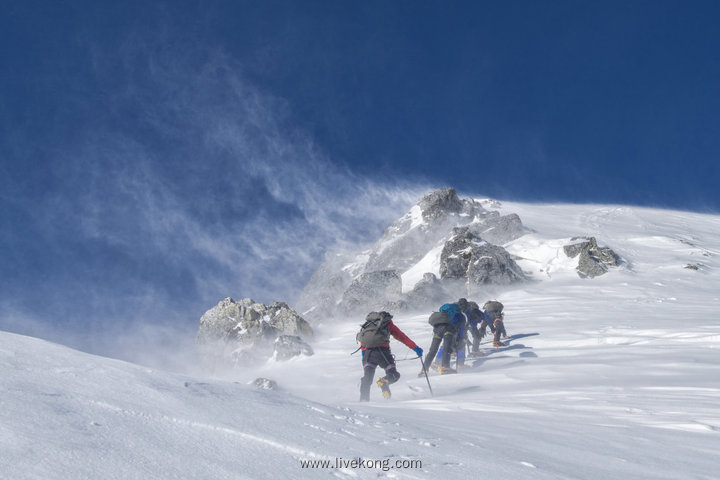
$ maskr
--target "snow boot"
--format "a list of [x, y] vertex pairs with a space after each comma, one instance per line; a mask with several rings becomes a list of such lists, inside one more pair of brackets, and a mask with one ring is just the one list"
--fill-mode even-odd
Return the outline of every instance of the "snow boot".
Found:
[[458, 373], [456, 372], [458, 371], [449, 367], [441, 367], [440, 370], [441, 375], [454, 374]]
[[493, 346], [498, 347], [503, 347], [507, 344], [501, 341], [493, 341]]
[[384, 398], [389, 399], [391, 398], [391, 392], [389, 387], [389, 383], [387, 379], [383, 377], [379, 377], [376, 383], [381, 389]]

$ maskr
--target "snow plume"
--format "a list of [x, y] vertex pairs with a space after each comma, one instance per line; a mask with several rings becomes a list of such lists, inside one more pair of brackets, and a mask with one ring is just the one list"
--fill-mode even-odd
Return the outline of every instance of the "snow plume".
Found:
[[[43, 147], [47, 180], [41, 195], [19, 185], [11, 195], [25, 234], [9, 239], [6, 247], [20, 259], [12, 266], [19, 274], [0, 300], [17, 311], [56, 332], [92, 332], [116, 338], [118, 331], [145, 338], [148, 334], [177, 351], [167, 332], [180, 332], [181, 342], [193, 334], [201, 314], [225, 296], [248, 297], [265, 303], [277, 300], [293, 302], [328, 248], [368, 243], [422, 195], [427, 188], [395, 178], [362, 178], [324, 153], [305, 132], [293, 125], [290, 105], [258, 89], [243, 76], [241, 67], [225, 55], [190, 50], [179, 57], [134, 40], [123, 47], [120, 63], [111, 63], [113, 56], [98, 53], [94, 60], [95, 74], [102, 83], [115, 86], [105, 99], [77, 99], [78, 129], [72, 137]], [[72, 346], [106, 354], [111, 341], [76, 339]], [[1, 320], [0, 328], [34, 334], [7, 320]], [[134, 360], [147, 355], [129, 351], [119, 355]], [[57, 340], [60, 333], [40, 336]]]

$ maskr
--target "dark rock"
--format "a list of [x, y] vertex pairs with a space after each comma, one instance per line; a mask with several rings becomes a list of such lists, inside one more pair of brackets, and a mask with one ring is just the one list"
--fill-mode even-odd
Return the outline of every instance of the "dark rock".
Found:
[[454, 188], [447, 188], [434, 191], [426, 195], [420, 200], [419, 205], [422, 211], [423, 218], [427, 221], [433, 221], [452, 213], [460, 213], [463, 208], [463, 204], [460, 200]]
[[580, 256], [577, 269], [578, 275], [582, 278], [593, 278], [604, 274], [609, 271], [609, 267], [620, 265], [621, 259], [614, 251], [607, 247], [598, 247], [595, 237], [574, 237], [572, 241], [583, 240], [579, 242], [564, 246], [564, 251], [571, 259]]
[[525, 281], [526, 277], [522, 270], [509, 253], [504, 248], [487, 243], [478, 247], [473, 253], [473, 257], [468, 268], [468, 284], [476, 286], [489, 284], [504, 285]]
[[276, 330], [284, 335], [289, 335], [300, 336], [306, 338], [312, 338], [314, 333], [309, 323], [302, 318], [296, 311], [283, 302], [274, 302], [266, 307], [265, 316], [269, 317], [268, 324]]
[[525, 276], [521, 269], [504, 248], [490, 244], [474, 234], [466, 227], [455, 228], [453, 237], [446, 243], [441, 255], [440, 275], [442, 279], [467, 279], [467, 285], [502, 284], [509, 284], [526, 280]]
[[[574, 258], [589, 248], [591, 244], [588, 240], [584, 242], [582, 242], [564, 246], [563, 248], [566, 255], [571, 258]], [[576, 236], [573, 240], [577, 240]]]

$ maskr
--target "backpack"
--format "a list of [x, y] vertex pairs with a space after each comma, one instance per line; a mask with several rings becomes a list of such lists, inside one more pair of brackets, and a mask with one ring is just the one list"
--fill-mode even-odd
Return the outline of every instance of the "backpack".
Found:
[[370, 312], [367, 316], [364, 322], [356, 336], [356, 340], [360, 343], [362, 347], [371, 348], [381, 345], [389, 344], [390, 336], [389, 324], [391, 320], [391, 315], [386, 312]]
[[448, 303], [450, 304], [445, 304], [440, 307], [439, 311], [444, 313], [448, 315], [450, 325], [457, 325], [460, 321], [460, 320], [464, 321], [464, 317], [461, 313], [461, 311], [458, 305], [454, 303]]
[[434, 327], [441, 324], [450, 324], [450, 319], [449, 315], [445, 312], [432, 312], [427, 322]]
[[476, 325], [484, 319], [484, 315], [480, 309], [477, 303], [473, 301], [468, 302], [468, 309], [466, 313], [468, 320], [472, 325]]
[[498, 301], [488, 301], [482, 306], [485, 310], [490, 316], [492, 321], [498, 318], [503, 318], [503, 314], [502, 312], [504, 307], [502, 303]]

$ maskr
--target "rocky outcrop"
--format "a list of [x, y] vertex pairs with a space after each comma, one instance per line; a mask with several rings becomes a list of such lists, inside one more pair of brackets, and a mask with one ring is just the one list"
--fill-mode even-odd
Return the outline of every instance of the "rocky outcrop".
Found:
[[460, 200], [455, 189], [449, 188], [432, 192], [424, 196], [410, 211], [387, 228], [382, 236], [370, 249], [364, 272], [394, 269], [402, 272], [416, 264], [427, 252], [428, 247], [447, 237], [453, 227], [492, 217], [492, 213], [485, 210], [480, 203], [470, 199]]
[[615, 267], [620, 265], [621, 259], [614, 251], [607, 247], [598, 247], [595, 237], [575, 237], [570, 240], [577, 242], [563, 247], [566, 255], [571, 258], [579, 257], [578, 266], [576, 267], [578, 274], [581, 278], [593, 278], [604, 274], [608, 272], [610, 267]]
[[[226, 366], [238, 366], [266, 360], [273, 354], [273, 345], [280, 336], [292, 336], [309, 339], [313, 336], [313, 329], [302, 317], [285, 303], [276, 301], [267, 306], [248, 298], [238, 301], [228, 297], [209, 310], [201, 317], [196, 342], [201, 357], [206, 364], [214, 369]], [[303, 351], [299, 353], [309, 354]]]
[[469, 286], [476, 286], [488, 284], [497, 284], [504, 285], [527, 280], [521, 269], [504, 248], [489, 243], [477, 236], [467, 227], [462, 227], [454, 229], [452, 238], [446, 243], [442, 251], [440, 269], [441, 279], [466, 279]]
[[467, 276], [469, 285], [477, 286], [490, 284], [499, 285], [508, 285], [526, 280], [525, 274], [516, 262], [504, 248], [487, 243], [481, 246], [475, 251], [468, 268]]
[[445, 188], [431, 192], [423, 197], [418, 204], [421, 209], [423, 219], [428, 222], [433, 222], [446, 216], [453, 213], [460, 213], [463, 209], [463, 203], [459, 198], [454, 188]]
[[[315, 273], [303, 291], [298, 303], [304, 315], [320, 323], [335, 315], [345, 317], [348, 312], [392, 309], [418, 308], [432, 302], [441, 301], [457, 296], [458, 285], [506, 284], [524, 280], [522, 272], [501, 246], [526, 234], [526, 229], [516, 214], [501, 216], [499, 212], [487, 210], [483, 205], [497, 205], [488, 201], [479, 201], [469, 198], [461, 199], [453, 188], [446, 188], [429, 192], [403, 216], [391, 224], [373, 245], [359, 253], [326, 255], [325, 261]], [[445, 260], [445, 270], [440, 279], [427, 277], [415, 285], [408, 285], [413, 289], [402, 296], [402, 278], [405, 273], [414, 270], [408, 278], [417, 279], [426, 263], [428, 270], [437, 273], [439, 249], [454, 237], [453, 228], [462, 227], [482, 241], [469, 254], [473, 262], [464, 262], [464, 254], [451, 246]]]

